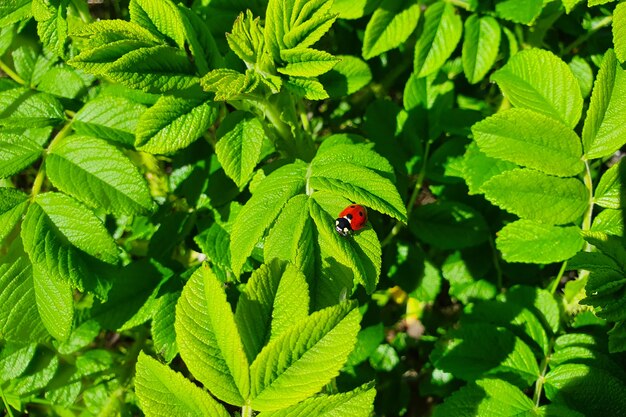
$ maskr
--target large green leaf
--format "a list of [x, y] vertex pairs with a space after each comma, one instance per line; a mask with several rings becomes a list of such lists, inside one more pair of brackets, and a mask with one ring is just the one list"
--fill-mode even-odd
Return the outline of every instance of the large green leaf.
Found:
[[465, 34], [463, 43], [462, 56], [463, 70], [469, 82], [473, 84], [481, 81], [494, 64], [497, 57], [501, 35], [500, 27], [497, 21], [490, 16], [480, 17], [476, 14], [472, 14], [465, 22]]
[[613, 31], [613, 42], [615, 49], [615, 53], [619, 61], [623, 63], [626, 59], [626, 4], [618, 3], [613, 12], [612, 33]]
[[601, 416], [608, 415], [621, 415], [626, 408], [626, 386], [623, 381], [617, 378], [606, 371], [584, 364], [564, 364], [550, 371], [545, 377], [545, 392], [548, 399], [554, 402], [564, 403], [585, 415]]
[[215, 147], [215, 151], [219, 161], [227, 175], [240, 187], [246, 184], [249, 180], [261, 156], [264, 140], [266, 140], [266, 135], [262, 124], [260, 120], [250, 113], [240, 111], [236, 111], [227, 115], [221, 122], [216, 134], [218, 141]]
[[582, 135], [585, 157], [592, 159], [610, 155], [626, 143], [626, 103], [621, 99], [626, 93], [626, 72], [617, 61], [615, 54], [612, 50], [608, 50], [605, 55], [595, 82], [587, 115], [583, 129]]
[[[436, 367], [467, 381], [472, 381], [489, 375], [498, 377], [514, 384], [521, 388], [526, 388], [536, 380], [540, 374], [539, 368], [531, 349], [520, 339], [507, 329], [483, 323], [467, 323], [450, 334], [451, 340], [441, 353], [435, 351], [433, 361]], [[485, 352], [490, 352], [486, 356]]]
[[297, 162], [282, 167], [270, 174], [257, 185], [252, 196], [240, 212], [232, 230], [230, 250], [231, 248], [232, 269], [236, 276], [240, 274], [241, 268], [255, 246], [259, 242], [281, 211], [290, 198], [304, 191], [307, 166], [301, 162]]
[[482, 193], [482, 185], [494, 176], [517, 167], [518, 166], [510, 162], [494, 158], [488, 156], [480, 150], [476, 142], [472, 142], [468, 147], [464, 156], [463, 171], [463, 176], [468, 186], [470, 195]]
[[195, 416], [227, 417], [230, 415], [223, 406], [213, 399], [210, 395], [177, 372], [176, 372], [142, 352], [139, 355], [136, 367], [135, 390], [143, 411], [150, 416], [180, 416], [184, 415]]
[[543, 224], [528, 220], [518, 220], [507, 225], [499, 231], [496, 240], [496, 246], [501, 252], [504, 259], [509, 262], [519, 262], [545, 264], [567, 260], [577, 253], [582, 247], [584, 243], [578, 227], [560, 227]]
[[374, 12], [366, 27], [363, 41], [362, 52], [363, 58], [367, 60], [379, 55], [382, 53], [400, 46], [411, 34], [415, 29], [419, 20], [420, 12], [419, 6], [415, 0], [383, 0], [379, 6]]
[[129, 11], [131, 21], [152, 32], [155, 36], [170, 39], [181, 49], [185, 48], [185, 43], [186, 39], [182, 16], [175, 4], [170, 0], [163, 0], [159, 1], [149, 0], [131, 0], [129, 4]]
[[576, 79], [566, 63], [549, 51], [538, 49], [529, 49], [518, 53], [511, 58], [506, 65], [492, 75], [491, 79], [496, 82], [506, 97], [517, 107], [527, 108], [544, 114], [560, 121], [572, 128], [576, 126], [581, 116], [583, 102], [581, 92]]
[[73, 120], [73, 127], [76, 132], [118, 142], [131, 147], [135, 141], [135, 132], [139, 119], [147, 108], [143, 105], [124, 97], [100, 96], [98, 98], [88, 101], [76, 114]]
[[112, 213], [121, 214], [135, 214], [146, 213], [152, 210], [154, 204], [145, 181], [131, 161], [118, 149], [106, 141], [86, 136], [70, 135], [54, 143], [46, 160], [47, 175], [56, 187], [93, 207], [100, 208]]
[[373, 403], [376, 392], [374, 388], [366, 385], [349, 392], [330, 395], [321, 395], [310, 398], [290, 407], [280, 410], [260, 413], [258, 417], [295, 417], [300, 416], [333, 417], [337, 416], [346, 417], [369, 417], [373, 410]]
[[167, 363], [171, 362], [178, 353], [178, 347], [176, 343], [176, 337], [174, 325], [175, 323], [175, 310], [176, 304], [180, 296], [180, 291], [169, 292], [160, 297], [156, 303], [154, 315], [152, 316], [151, 330], [155, 351], [159, 353]]
[[351, 163], [344, 163], [340, 169], [333, 163], [312, 165], [311, 174], [308, 185], [317, 190], [328, 191], [345, 197], [352, 201], [366, 206], [406, 223], [406, 209], [393, 183], [388, 179], [363, 166]]
[[481, 379], [465, 386], [446, 398], [443, 403], [435, 408], [434, 417], [443, 417], [450, 416], [463, 417], [486, 416], [494, 417], [535, 416], [535, 404], [517, 387], [501, 379]]
[[622, 166], [626, 167], [626, 163], [622, 160], [607, 170], [600, 179], [596, 188], [594, 196], [594, 202], [602, 207], [614, 209], [618, 209], [622, 207], [626, 207], [626, 179], [623, 174], [624, 170]]
[[6, 178], [19, 172], [26, 167], [39, 158], [43, 150], [39, 144], [24, 135], [10, 132], [0, 132], [0, 178]]
[[31, 0], [4, 0], [0, 6], [0, 25], [4, 26], [23, 20], [30, 18], [32, 11]]
[[8, 254], [0, 259], [0, 339], [24, 343], [43, 341], [49, 337], [38, 311], [33, 280], [32, 267], [22, 248], [19, 239], [14, 242]]
[[236, 322], [242, 337], [243, 343], [249, 362], [253, 361], [265, 345], [288, 329], [292, 324], [305, 320], [308, 315], [309, 305], [308, 288], [305, 277], [299, 270], [292, 265], [278, 262], [263, 265], [254, 271], [245, 289], [238, 302], [235, 317]]
[[67, 8], [70, 0], [33, 0], [32, 5], [33, 16], [37, 22], [37, 30], [39, 37], [43, 44], [45, 49], [49, 50], [60, 56], [65, 56], [65, 45], [68, 35]]
[[288, 201], [278, 218], [270, 230], [265, 241], [264, 250], [264, 259], [269, 260], [276, 258], [282, 260], [291, 262], [308, 277], [313, 277], [315, 273], [314, 265], [315, 255], [315, 243], [313, 222], [309, 214], [308, 196], [301, 194], [295, 196]]
[[250, 367], [251, 379], [251, 405], [254, 410], [269, 411], [287, 407], [302, 401], [318, 391], [333, 378], [337, 375], [354, 346], [359, 328], [360, 315], [352, 303], [343, 303], [314, 313], [305, 320], [296, 323], [264, 348]]
[[326, 52], [308, 48], [297, 48], [293, 49], [281, 50], [281, 59], [286, 62], [286, 66], [282, 68], [278, 68], [277, 71], [285, 75], [307, 77], [315, 77], [330, 71], [339, 61], [339, 59]]
[[419, 77], [424, 77], [438, 70], [450, 56], [456, 47], [461, 38], [463, 27], [460, 16], [456, 14], [455, 9], [451, 3], [443, 2], [439, 2], [429, 5], [424, 15], [425, 21], [423, 30], [415, 46], [414, 72]]
[[471, 127], [474, 137], [481, 151], [491, 157], [502, 159], [542, 171], [548, 174], [563, 176], [572, 176], [581, 172], [585, 168], [582, 159], [582, 148], [580, 140], [574, 131], [556, 120], [530, 110], [517, 108], [497, 113]]
[[217, 117], [218, 111], [218, 106], [206, 97], [199, 99], [191, 99], [172, 96], [161, 96], [155, 105], [142, 114], [137, 125], [135, 145], [138, 149], [146, 152], [164, 154], [172, 153], [187, 146], [202, 136]]
[[27, 88], [14, 88], [0, 92], [0, 126], [24, 128], [29, 128], [49, 126], [56, 126], [65, 118], [62, 105], [51, 95], [44, 93], [38, 93]]
[[230, 305], [227, 301], [223, 287], [207, 265], [203, 265], [192, 276], [185, 286], [176, 308], [175, 327], [180, 354], [192, 374], [216, 397], [228, 403], [241, 406], [247, 401], [250, 390], [250, 378], [248, 372], [248, 362]]
[[525, 219], [535, 220], [548, 224], [563, 224], [575, 222], [583, 215], [589, 204], [589, 196], [587, 190], [581, 181], [575, 178], [562, 178], [552, 177], [539, 172], [527, 169], [514, 169], [493, 177], [481, 187], [486, 198], [496, 205]]
[[74, 316], [74, 305], [73, 292], [70, 284], [66, 281], [60, 280], [53, 274], [48, 273], [40, 263], [33, 266], [33, 285], [35, 292], [38, 312], [44, 325], [50, 334], [58, 340], [63, 341], [68, 339], [72, 331]]
[[7, 188], [0, 188], [0, 248], [2, 245], [2, 241], [10, 234], [21, 219], [22, 216], [28, 206], [28, 196], [17, 189]]
[[[38, 218], [37, 224], [32, 225], [43, 234], [51, 233], [57, 236], [61, 244], [74, 246], [91, 255], [109, 263], [117, 263], [118, 255], [117, 247], [114, 240], [108, 233], [101, 221], [88, 209], [73, 199], [61, 193], [48, 192], [37, 196], [35, 203], [30, 206], [27, 217], [31, 216], [33, 221]], [[40, 255], [47, 257], [51, 255], [39, 252], [43, 250], [48, 251], [48, 240], [42, 242], [44, 236], [34, 236], [30, 234], [36, 229], [29, 229], [25, 218], [23, 233], [25, 246], [30, 255], [35, 258], [32, 263], [38, 264]]]
[[337, 98], [346, 96], [354, 93], [367, 85], [372, 80], [372, 74], [368, 65], [362, 60], [356, 57], [348, 55], [339, 55], [335, 56], [340, 60], [329, 72], [320, 76], [320, 80], [331, 98]]
[[520, 23], [528, 25], [532, 23], [540, 14], [544, 4], [543, 0], [527, 0], [522, 3], [516, 0], [504, 0], [498, 2], [495, 9], [498, 17], [518, 23]]

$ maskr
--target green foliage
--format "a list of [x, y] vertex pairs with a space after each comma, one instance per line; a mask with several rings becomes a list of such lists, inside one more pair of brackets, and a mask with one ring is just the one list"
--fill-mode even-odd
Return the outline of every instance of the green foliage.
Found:
[[[0, 405], [4, 415], [287, 416], [597, 416], [626, 414], [626, 313], [625, 186], [626, 8], [618, 1], [336, 0], [173, 1], [145, 0], [100, 3], [81, 0], [5, 0], [0, 3]], [[368, 216], [363, 225], [342, 212], [351, 204]], [[339, 235], [336, 225], [351, 221], [352, 233]]]

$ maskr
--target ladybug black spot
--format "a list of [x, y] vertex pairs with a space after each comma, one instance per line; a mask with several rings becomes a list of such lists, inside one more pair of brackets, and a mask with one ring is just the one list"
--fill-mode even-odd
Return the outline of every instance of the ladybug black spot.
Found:
[[355, 205], [350, 205], [350, 208], [355, 208]]
[[352, 214], [347, 214], [346, 216], [348, 220], [352, 220], [353, 217]]
[[363, 217], [363, 212], [359, 211], [359, 216], [362, 217]]

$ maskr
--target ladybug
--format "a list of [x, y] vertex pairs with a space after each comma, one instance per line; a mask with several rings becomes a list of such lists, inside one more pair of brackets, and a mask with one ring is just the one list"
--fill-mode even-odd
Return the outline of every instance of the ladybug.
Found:
[[335, 222], [336, 230], [340, 235], [346, 237], [350, 235], [353, 231], [357, 231], [363, 228], [367, 222], [367, 210], [361, 205], [352, 204], [347, 207], [341, 212]]

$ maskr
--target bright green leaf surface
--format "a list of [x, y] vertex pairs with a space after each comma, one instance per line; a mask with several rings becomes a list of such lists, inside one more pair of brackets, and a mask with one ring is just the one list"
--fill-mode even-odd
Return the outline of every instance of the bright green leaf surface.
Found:
[[621, 207], [626, 206], [626, 178], [623, 178], [625, 170], [621, 167], [624, 162], [620, 161], [605, 172], [598, 183], [595, 191], [594, 200], [595, 203], [602, 207], [613, 209], [618, 209]]
[[562, 178], [552, 177], [533, 170], [523, 169], [514, 169], [493, 177], [483, 185], [482, 189], [487, 199], [500, 207], [525, 219], [535, 220], [548, 224], [564, 224], [577, 221], [587, 209], [589, 202], [588, 192], [580, 180], [573, 178]]
[[504, 0], [496, 3], [496, 12], [498, 17], [518, 23], [520, 23], [528, 25], [532, 23], [540, 14], [544, 4], [543, 0], [527, 0], [522, 3], [516, 0]]
[[37, 308], [41, 317], [42, 322], [50, 334], [59, 341], [64, 341], [68, 339], [72, 330], [74, 317], [74, 308], [73, 291], [68, 282], [60, 280], [55, 276], [42, 268], [41, 264], [33, 265], [33, 283], [37, 304]]
[[251, 405], [255, 410], [270, 411], [293, 405], [317, 392], [336, 375], [354, 346], [359, 328], [360, 314], [351, 303], [343, 303], [314, 313], [305, 320], [294, 324], [290, 329], [269, 343], [260, 353], [250, 367], [251, 377]]
[[419, 77], [424, 77], [438, 70], [450, 56], [456, 47], [461, 37], [463, 29], [461, 19], [456, 13], [454, 8], [451, 3], [441, 2], [432, 4], [428, 7], [424, 15], [425, 21], [423, 30], [415, 46], [414, 72]]
[[227, 175], [240, 187], [246, 184], [252, 175], [253, 171], [260, 159], [263, 143], [266, 137], [261, 121], [252, 114], [241, 111], [236, 111], [227, 115], [222, 121], [217, 131], [217, 135], [218, 141], [215, 147], [215, 150], [219, 161]]
[[242, 405], [248, 398], [250, 387], [248, 363], [235, 321], [234, 315], [228, 302], [222, 285], [207, 265], [203, 265], [193, 275], [187, 283], [177, 304], [175, 326], [178, 344], [181, 356], [192, 374], [208, 388], [217, 398], [234, 405]]
[[0, 244], [8, 236], [16, 225], [20, 220], [28, 205], [27, 199], [27, 195], [16, 189], [8, 188], [0, 188]]
[[120, 150], [103, 140], [86, 136], [72, 135], [57, 141], [46, 159], [47, 174], [55, 186], [79, 199], [93, 207], [98, 207], [117, 214], [136, 214], [149, 212], [153, 206], [152, 199], [144, 179], [133, 164]]
[[139, 149], [146, 152], [165, 154], [172, 153], [187, 146], [201, 136], [215, 120], [217, 116], [217, 106], [206, 98], [200, 99], [189, 99], [170, 96], [162, 96], [155, 105], [142, 114], [137, 125], [135, 146]]
[[624, 62], [626, 59], [626, 4], [618, 3], [613, 12], [612, 33], [613, 31], [613, 42], [615, 49], [615, 54], [620, 62]]
[[537, 49], [528, 49], [513, 56], [506, 65], [492, 75], [491, 79], [496, 82], [504, 94], [514, 106], [526, 108], [539, 112], [561, 121], [566, 125], [572, 128], [576, 126], [580, 118], [582, 110], [582, 95], [576, 79], [565, 62], [549, 51]]
[[12, 133], [8, 133], [0, 132], [0, 178], [5, 178], [15, 174], [28, 166], [33, 162], [38, 159], [42, 152], [42, 148], [37, 143], [25, 136]]
[[306, 280], [303, 274], [292, 265], [273, 262], [269, 264], [265, 264], [253, 272], [244, 292], [241, 296], [237, 305], [235, 319], [241, 334], [245, 350], [249, 361], [253, 361], [265, 345], [288, 329], [292, 324], [305, 320], [308, 315], [309, 298]]
[[383, 0], [380, 5], [374, 12], [366, 27], [363, 41], [362, 54], [363, 58], [368, 60], [382, 53], [395, 48], [402, 44], [411, 34], [415, 29], [419, 20], [420, 12], [419, 6], [415, 0], [405, 0], [401, 1], [391, 0]]
[[33, 90], [22, 88], [14, 88], [0, 92], [0, 125], [10, 127], [31, 128], [35, 127], [54, 126], [60, 123], [64, 118], [63, 109], [60, 103], [52, 96], [45, 93], [38, 93]]
[[518, 166], [508, 161], [493, 158], [488, 156], [480, 150], [476, 142], [472, 142], [468, 147], [464, 156], [463, 171], [463, 176], [469, 188], [469, 194], [478, 194], [482, 193], [482, 185], [494, 176], [506, 171], [514, 169]]
[[498, 234], [496, 241], [497, 248], [502, 254], [503, 258], [509, 262], [519, 262], [543, 264], [563, 261], [569, 259], [581, 249], [584, 243], [578, 227], [559, 227], [542, 224], [527, 220], [519, 220], [505, 226]]
[[256, 188], [252, 196], [241, 210], [233, 227], [231, 238], [231, 255], [233, 272], [238, 276], [246, 259], [251, 253], [254, 247], [263, 236], [265, 232], [274, 221], [291, 197], [304, 191], [305, 185], [306, 164], [297, 162], [278, 169], [264, 179]]
[[502, 159], [542, 171], [548, 174], [563, 176], [572, 176], [581, 172], [585, 168], [582, 159], [582, 148], [580, 140], [574, 131], [557, 121], [530, 110], [522, 109], [512, 109], [496, 114], [474, 125], [472, 129], [475, 139], [481, 151], [491, 157]]
[[281, 59], [286, 62], [286, 66], [282, 68], [278, 68], [278, 72], [286, 75], [306, 77], [315, 77], [330, 71], [339, 61], [339, 59], [326, 52], [308, 48], [285, 49], [281, 51]]
[[626, 143], [626, 103], [621, 98], [626, 95], [626, 71], [621, 68], [613, 51], [609, 50], [605, 55], [596, 79], [582, 134], [584, 153], [590, 159], [602, 157], [610, 155]]
[[495, 62], [498, 52], [501, 34], [499, 23], [493, 18], [488, 16], [480, 18], [478, 15], [474, 14], [465, 21], [465, 34], [463, 44], [462, 54], [463, 70], [468, 80], [471, 84], [475, 84], [484, 78]]
[[355, 93], [367, 85], [372, 80], [372, 74], [368, 65], [362, 60], [356, 57], [347, 55], [337, 55], [336, 58], [340, 60], [330, 71], [319, 77], [325, 89], [331, 97], [341, 97]]
[[197, 416], [228, 417], [229, 413], [215, 400], [206, 392], [186, 379], [182, 375], [141, 352], [136, 367], [135, 389], [143, 411], [149, 416]]

